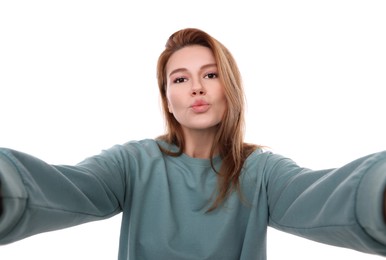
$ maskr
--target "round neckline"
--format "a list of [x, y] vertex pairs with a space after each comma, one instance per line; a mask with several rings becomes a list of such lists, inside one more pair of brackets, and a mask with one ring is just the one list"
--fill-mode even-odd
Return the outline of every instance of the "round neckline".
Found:
[[[184, 153], [183, 153], [178, 157], [174, 157], [177, 158], [181, 158], [183, 161], [188, 163], [191, 164], [199, 166], [211, 166], [211, 159], [209, 158], [198, 158], [192, 157]], [[219, 155], [212, 157], [213, 165], [216, 165], [221, 162], [221, 158]]]
[[[193, 165], [200, 166], [204, 166], [206, 167], [211, 166], [211, 159], [209, 158], [198, 158], [192, 157], [186, 154], [187, 153], [183, 153], [180, 155], [175, 157], [173, 156], [167, 156], [174, 159], [176, 159], [181, 160], [186, 163]], [[167, 143], [167, 142], [161, 140], [157, 140], [158, 144], [165, 148], [165, 149], [169, 150], [173, 152], [177, 152], [179, 148], [176, 145]], [[222, 159], [221, 159], [220, 155], [217, 155], [212, 158], [213, 165], [216, 165], [220, 163]]]

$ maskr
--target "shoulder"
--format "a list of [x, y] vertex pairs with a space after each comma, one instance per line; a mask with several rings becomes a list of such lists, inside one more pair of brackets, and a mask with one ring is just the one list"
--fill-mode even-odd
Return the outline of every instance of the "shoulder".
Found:
[[149, 161], [155, 158], [162, 156], [162, 153], [156, 141], [152, 139], [145, 139], [141, 140], [133, 140], [120, 144], [116, 144], [106, 149], [102, 150], [100, 154], [85, 159], [88, 161], [91, 159], [94, 160], [110, 161], [114, 161], [119, 164], [124, 163], [136, 161]]
[[140, 156], [149, 157], [156, 157], [160, 156], [162, 152], [161, 151], [159, 147], [159, 145], [157, 141], [153, 139], [144, 139], [142, 140], [132, 140], [125, 143], [116, 145], [109, 149], [110, 151], [127, 154], [128, 155], [136, 157]]
[[259, 175], [270, 175], [274, 172], [285, 172], [295, 170], [299, 170], [300, 168], [296, 162], [289, 158], [265, 148], [258, 148], [249, 155], [244, 164], [245, 169], [250, 172], [254, 172]]
[[250, 164], [255, 164], [258, 162], [260, 165], [262, 162], [267, 163], [268, 161], [271, 163], [274, 161], [278, 160], [279, 158], [283, 158], [282, 156], [275, 154], [271, 151], [262, 147], [257, 147], [254, 151], [250, 153], [245, 162], [247, 165]]

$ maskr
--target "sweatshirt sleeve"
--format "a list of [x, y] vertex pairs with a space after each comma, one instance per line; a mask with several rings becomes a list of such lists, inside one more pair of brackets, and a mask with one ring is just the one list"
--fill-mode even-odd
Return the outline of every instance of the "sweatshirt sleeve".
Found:
[[124, 161], [121, 160], [119, 150], [115, 149], [105, 151], [99, 155], [91, 157], [74, 166], [50, 165], [30, 155], [10, 149], [0, 149], [0, 176], [2, 213], [0, 217], [0, 244], [6, 244], [39, 233], [59, 229], [109, 217], [121, 211], [125, 190], [125, 176]]
[[386, 226], [383, 216], [383, 195], [386, 185], [386, 152], [379, 152], [358, 159], [340, 168], [315, 171], [300, 167], [290, 159], [277, 155], [271, 155], [267, 164], [267, 185], [269, 210], [270, 214], [269, 222], [272, 227], [319, 242], [352, 249], [362, 252], [386, 256]]

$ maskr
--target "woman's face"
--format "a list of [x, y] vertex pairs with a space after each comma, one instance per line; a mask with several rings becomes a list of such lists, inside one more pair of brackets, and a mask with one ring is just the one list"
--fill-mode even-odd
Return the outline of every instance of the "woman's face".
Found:
[[176, 119], [181, 125], [185, 133], [192, 130], [207, 130], [214, 131], [222, 120], [226, 107], [226, 100], [224, 92], [224, 88], [218, 76], [217, 65], [213, 53], [209, 48], [198, 45], [184, 47], [172, 54], [166, 66], [167, 89], [166, 92], [169, 112], [173, 114]]

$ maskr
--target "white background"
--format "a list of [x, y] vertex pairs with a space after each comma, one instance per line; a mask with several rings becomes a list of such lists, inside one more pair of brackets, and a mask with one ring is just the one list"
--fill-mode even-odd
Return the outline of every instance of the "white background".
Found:
[[[386, 1], [325, 0], [321, 1], [231, 1], [227, 0], [163, 1], [86, 1], [82, 0], [52, 1], [30, 1], [0, 1], [0, 146], [14, 148], [34, 155], [50, 163], [73, 164], [110, 146], [130, 140], [155, 137], [163, 133], [163, 123], [159, 104], [156, 80], [156, 61], [168, 36], [176, 30], [187, 27], [197, 27], [207, 31], [227, 46], [235, 56], [243, 75], [248, 103], [246, 141], [270, 146], [273, 151], [290, 157], [303, 166], [316, 169], [338, 167], [354, 159], [386, 148], [385, 98], [386, 76]], [[111, 219], [32, 237], [0, 248], [0, 260], [37, 259], [92, 259], [96, 260], [117, 259], [120, 215]], [[384, 259], [348, 250], [319, 244], [269, 229], [268, 248], [268, 259]]]

